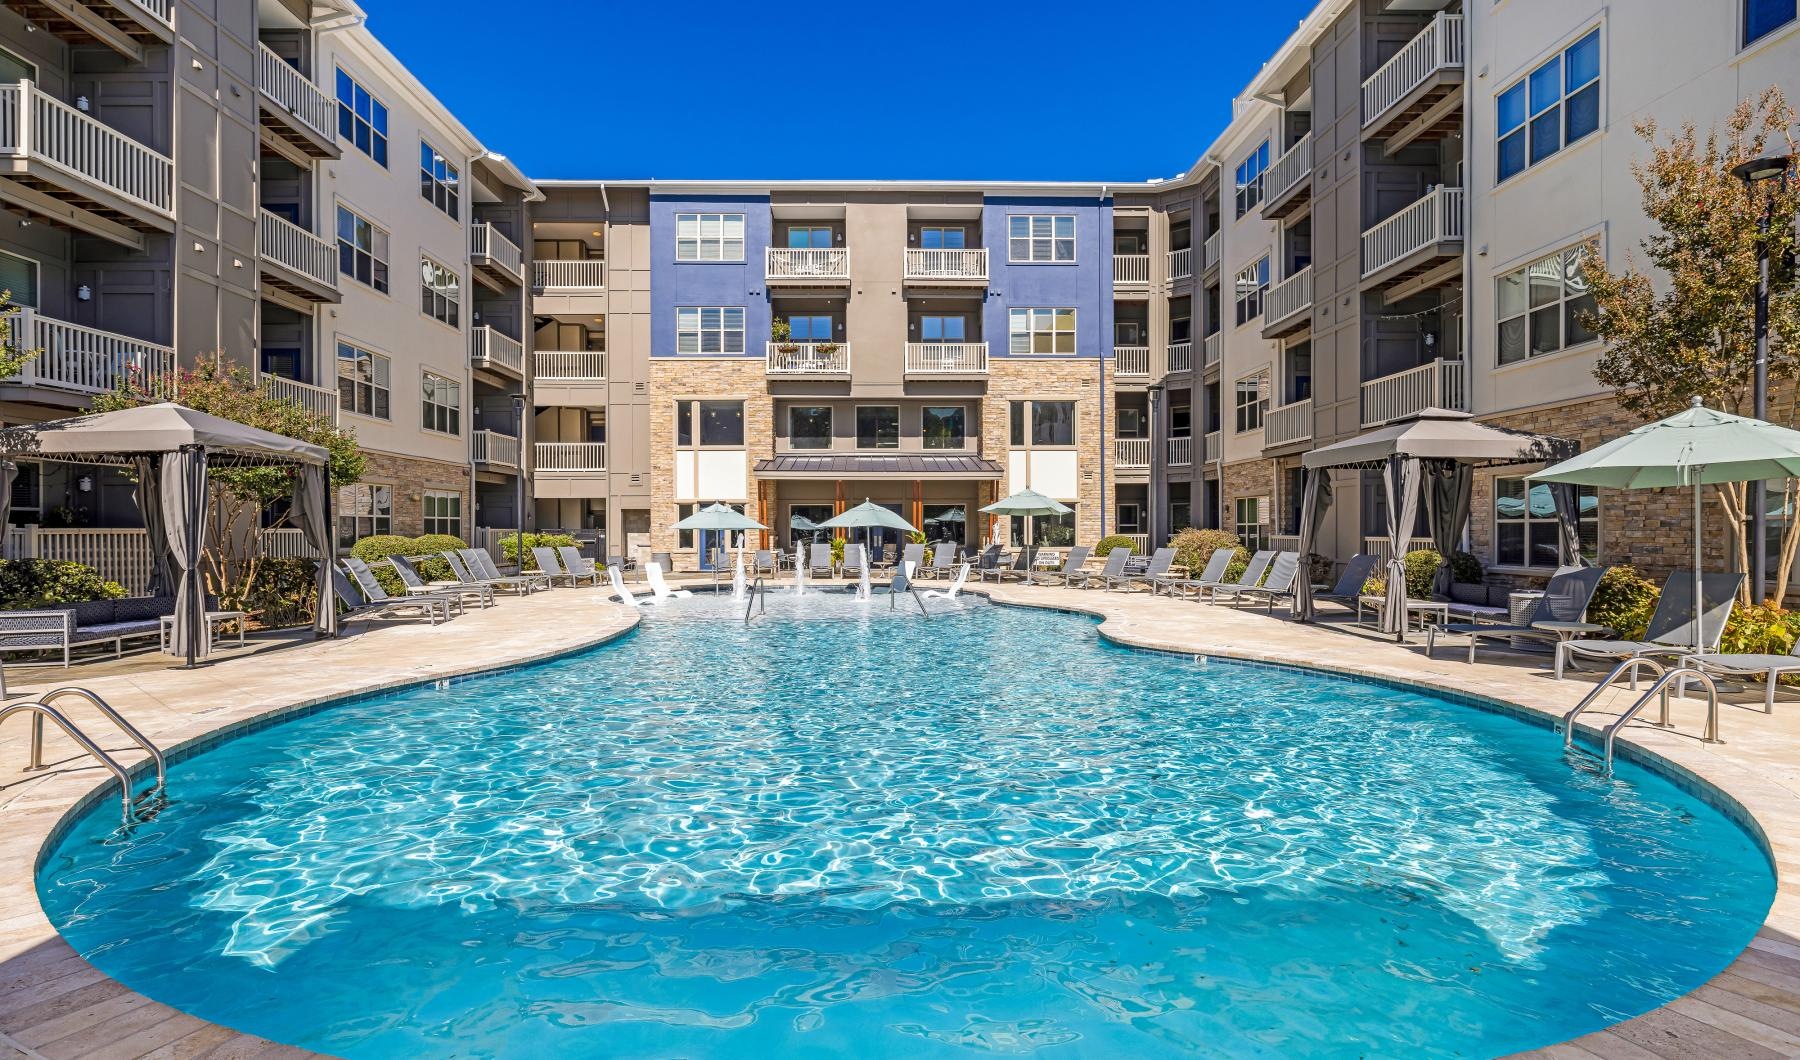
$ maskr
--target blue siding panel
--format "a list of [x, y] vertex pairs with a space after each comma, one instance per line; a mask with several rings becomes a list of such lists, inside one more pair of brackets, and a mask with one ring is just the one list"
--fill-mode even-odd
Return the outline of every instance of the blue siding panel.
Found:
[[[982, 230], [989, 257], [989, 286], [983, 321], [983, 336], [988, 343], [990, 356], [1008, 357], [1008, 309], [1015, 307], [1075, 307], [1078, 358], [1110, 357], [1113, 325], [1112, 260], [1112, 201], [1083, 197], [988, 196], [984, 199]], [[1011, 215], [1045, 213], [1072, 214], [1076, 221], [1076, 261], [1071, 264], [1009, 263], [1008, 230]]]
[[[764, 285], [765, 251], [770, 243], [772, 229], [770, 199], [767, 195], [670, 196], [652, 195], [650, 204], [651, 270], [651, 357], [676, 357], [676, 308], [686, 306], [742, 306], [746, 309], [745, 358], [763, 358], [769, 334], [771, 311]], [[675, 214], [685, 212], [742, 212], [745, 216], [745, 260], [741, 262], [680, 262], [676, 260]]]

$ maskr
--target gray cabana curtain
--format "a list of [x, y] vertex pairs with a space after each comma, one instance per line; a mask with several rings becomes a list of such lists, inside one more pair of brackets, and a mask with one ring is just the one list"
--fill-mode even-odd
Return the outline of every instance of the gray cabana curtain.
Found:
[[1450, 595], [1453, 580], [1451, 558], [1459, 546], [1470, 517], [1473, 472], [1470, 466], [1460, 462], [1434, 462], [1425, 469], [1428, 520], [1434, 547], [1442, 559], [1434, 578], [1434, 594], [1446, 598]]
[[210, 654], [205, 595], [200, 581], [200, 562], [204, 546], [207, 509], [207, 453], [203, 446], [187, 445], [160, 457], [160, 502], [162, 519], [171, 532], [167, 534], [172, 571], [175, 576], [175, 608], [169, 650], [172, 655], [185, 656], [189, 666]]
[[1329, 468], [1306, 468], [1303, 487], [1299, 546], [1301, 561], [1300, 575], [1296, 578], [1292, 612], [1300, 621], [1311, 621], [1314, 616], [1310, 570], [1310, 558], [1314, 551], [1317, 538], [1333, 499]]
[[1579, 491], [1577, 485], [1566, 483], [1553, 483], [1548, 485], [1554, 502], [1558, 521], [1558, 554], [1560, 567], [1583, 567], [1588, 565], [1582, 553], [1579, 535]]
[[325, 484], [326, 468], [310, 466], [301, 469], [296, 481], [288, 521], [299, 527], [318, 558], [316, 579], [317, 603], [315, 630], [319, 635], [334, 636], [337, 631], [337, 616], [331, 578], [331, 559], [333, 547], [330, 515]]
[[1403, 641], [1407, 624], [1407, 596], [1404, 559], [1413, 528], [1416, 522], [1420, 489], [1421, 467], [1419, 459], [1394, 455], [1387, 458], [1382, 477], [1386, 494], [1390, 556], [1386, 568], [1387, 593], [1382, 612], [1381, 630]]
[[156, 458], [148, 455], [139, 455], [132, 460], [137, 482], [134, 492], [134, 499], [144, 521], [150, 558], [150, 570], [147, 595], [154, 597], [168, 595], [174, 590], [170, 561], [170, 546], [161, 503], [161, 471]]
[[4, 546], [10, 541], [10, 515], [12, 488], [18, 473], [18, 466], [11, 461], [0, 461], [0, 556], [10, 559], [14, 557], [4, 555]]

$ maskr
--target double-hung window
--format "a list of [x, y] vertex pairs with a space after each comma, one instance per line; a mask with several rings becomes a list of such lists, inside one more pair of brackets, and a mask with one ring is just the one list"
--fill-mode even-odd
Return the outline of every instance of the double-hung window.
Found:
[[1235, 384], [1235, 427], [1237, 433], [1244, 433], [1262, 428], [1268, 404], [1268, 382], [1266, 374], [1260, 374], [1239, 380]]
[[1073, 263], [1076, 259], [1075, 232], [1075, 217], [1071, 215], [1011, 215], [1009, 219], [1009, 261], [1017, 263]]
[[1264, 297], [1270, 282], [1270, 260], [1266, 255], [1256, 263], [1237, 273], [1235, 284], [1236, 312], [1236, 323], [1241, 326], [1262, 315]]
[[462, 495], [456, 492], [426, 490], [422, 497], [423, 532], [429, 535], [433, 534], [462, 537]]
[[[1524, 477], [1497, 477], [1494, 481], [1494, 563], [1504, 566], [1554, 568], [1558, 565], [1560, 529], [1554, 494], [1550, 485], [1529, 483]], [[1598, 531], [1598, 499], [1594, 487], [1576, 486], [1577, 526], [1582, 555], [1591, 562], [1597, 557]]]
[[1265, 522], [1269, 506], [1265, 497], [1238, 498], [1234, 501], [1235, 533], [1248, 549], [1259, 550], [1265, 547], [1267, 539], [1267, 526]]
[[1597, 28], [1499, 94], [1497, 98], [1498, 149], [1497, 156], [1497, 181], [1504, 181], [1600, 128], [1600, 32]]
[[1009, 310], [1009, 354], [1016, 356], [1043, 355], [1067, 355], [1076, 353], [1075, 308], [1014, 308]]
[[370, 483], [357, 483], [339, 488], [336, 506], [339, 548], [347, 549], [364, 537], [391, 533], [393, 486]]
[[337, 231], [340, 273], [383, 293], [389, 291], [388, 256], [388, 233], [371, 222], [340, 204], [337, 209]]
[[338, 134], [383, 167], [388, 166], [388, 109], [340, 67], [336, 71], [336, 89], [338, 112]]
[[12, 305], [36, 308], [40, 305], [40, 264], [35, 260], [0, 250], [0, 293], [4, 293]]
[[713, 354], [743, 354], [745, 347], [745, 311], [743, 307], [682, 307], [677, 309], [677, 353], [698, 355]]
[[345, 411], [381, 419], [390, 419], [390, 362], [388, 357], [339, 341], [337, 356], [337, 375], [341, 408]]
[[741, 213], [676, 213], [676, 260], [686, 262], [704, 261], [743, 262], [745, 254], [745, 215]]
[[1500, 277], [1497, 283], [1498, 363], [1509, 364], [1596, 340], [1599, 336], [1587, 324], [1597, 313], [1597, 304], [1580, 267], [1587, 250], [1579, 247], [1550, 255]]
[[1259, 146], [1248, 154], [1235, 170], [1236, 206], [1236, 216], [1241, 218], [1260, 203], [1263, 197], [1263, 176], [1269, 165], [1269, 142], [1265, 139]]
[[456, 272], [428, 257], [421, 256], [421, 308], [425, 314], [451, 327], [459, 327], [460, 297], [460, 278]]
[[1747, 46], [1783, 27], [1793, 23], [1800, 14], [1796, 0], [1743, 0], [1743, 44]]
[[458, 168], [428, 143], [420, 140], [420, 186], [422, 197], [452, 218], [458, 218], [460, 176]]
[[460, 435], [460, 419], [461, 405], [460, 382], [425, 371], [422, 376], [423, 388], [423, 404], [422, 425], [425, 430], [454, 435]]

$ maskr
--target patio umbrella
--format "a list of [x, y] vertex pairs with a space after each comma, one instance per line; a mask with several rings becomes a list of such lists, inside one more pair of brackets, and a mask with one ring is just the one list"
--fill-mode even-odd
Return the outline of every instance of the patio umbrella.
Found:
[[[739, 531], [738, 547], [740, 566], [742, 559], [743, 543], [742, 532], [750, 530], [767, 530], [766, 526], [720, 502], [716, 502], [673, 524], [675, 530]], [[719, 572], [715, 565], [714, 570], [716, 588]]]
[[[880, 528], [915, 534], [918, 530], [903, 518], [889, 509], [865, 499], [864, 503], [848, 510], [818, 525], [822, 528], [863, 528], [867, 531]], [[866, 546], [870, 537], [866, 533], [865, 540]]]
[[981, 512], [996, 515], [1021, 516], [1026, 518], [1026, 546], [1031, 543], [1032, 517], [1039, 515], [1064, 514], [1073, 510], [1066, 505], [1027, 487], [980, 509]]
[[[1701, 590], [1703, 533], [1701, 491], [1703, 485], [1800, 477], [1800, 432], [1766, 422], [1709, 409], [1695, 397], [1690, 408], [1661, 420], [1647, 424], [1581, 455], [1529, 476], [1534, 481], [1623, 489], [1691, 487], [1693, 492], [1695, 608], [1697, 617], [1703, 604]], [[1697, 618], [1693, 625], [1698, 643], [1701, 625]]]

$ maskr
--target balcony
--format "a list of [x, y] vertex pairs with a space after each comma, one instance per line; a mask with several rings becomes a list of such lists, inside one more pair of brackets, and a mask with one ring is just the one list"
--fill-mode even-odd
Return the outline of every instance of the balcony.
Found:
[[144, 64], [146, 57], [145, 44], [173, 43], [173, 0], [87, 0], [81, 3], [70, 0], [11, 0], [7, 5], [37, 28], [45, 29], [63, 41], [73, 44], [92, 44], [109, 48], [136, 64]]
[[1440, 138], [1460, 132], [1465, 60], [1464, 16], [1439, 13], [1425, 28], [1362, 84], [1362, 140], [1385, 139], [1385, 150], [1390, 156], [1407, 145], [1423, 138]]
[[1266, 339], [1278, 339], [1301, 333], [1310, 328], [1313, 300], [1313, 279], [1310, 265], [1270, 287], [1265, 298], [1262, 336]]
[[1136, 380], [1147, 380], [1151, 375], [1149, 350], [1148, 346], [1116, 346], [1114, 350], [1115, 356], [1115, 377], [1121, 381]]
[[175, 357], [172, 348], [115, 333], [58, 320], [28, 307], [8, 315], [12, 345], [39, 351], [11, 381], [24, 385], [88, 396], [113, 390], [118, 379], [135, 374], [152, 390], [167, 393], [174, 389]]
[[336, 389], [326, 388], [279, 376], [261, 375], [260, 381], [263, 388], [272, 396], [296, 406], [325, 421], [334, 424], [338, 422], [339, 393]]
[[534, 291], [549, 294], [570, 294], [599, 293], [605, 290], [605, 261], [596, 259], [576, 260], [537, 260], [532, 262]]
[[1222, 332], [1216, 331], [1203, 339], [1203, 368], [1213, 368], [1219, 364], [1222, 354]]
[[1151, 438], [1117, 438], [1115, 442], [1115, 453], [1114, 464], [1116, 469], [1125, 470], [1146, 470], [1150, 467]]
[[539, 472], [599, 472], [606, 470], [606, 444], [602, 442], [537, 442], [534, 447], [534, 469]]
[[541, 350], [534, 353], [534, 379], [540, 381], [572, 380], [577, 381], [600, 381], [606, 378], [606, 354], [602, 352], [566, 352]]
[[1203, 459], [1205, 463], [1215, 463], [1220, 459], [1221, 451], [1221, 443], [1220, 432], [1214, 431], [1204, 435]]
[[1149, 254], [1114, 254], [1112, 259], [1113, 265], [1113, 287], [1118, 288], [1147, 290], [1149, 283]]
[[791, 287], [835, 287], [848, 285], [850, 278], [850, 253], [848, 248], [772, 248], [766, 248], [765, 280], [769, 285]]
[[769, 342], [766, 348], [766, 361], [765, 374], [770, 376], [797, 377], [839, 378], [849, 376], [851, 351], [847, 343], [819, 343]]
[[1272, 164], [1265, 176], [1264, 185], [1266, 196], [1261, 205], [1262, 213], [1266, 220], [1283, 220], [1300, 212], [1310, 202], [1312, 191], [1311, 175], [1313, 168], [1313, 135], [1309, 132]]
[[906, 344], [904, 374], [909, 377], [961, 378], [984, 377], [988, 374], [988, 347], [985, 342], [975, 343], [910, 343]]
[[1168, 251], [1167, 256], [1167, 266], [1168, 278], [1172, 281], [1188, 279], [1192, 277], [1193, 247], [1187, 247]]
[[1461, 275], [1465, 225], [1465, 190], [1440, 187], [1366, 231], [1361, 239], [1362, 289], [1385, 288], [1386, 301], [1394, 303]]
[[903, 281], [910, 285], [932, 287], [981, 287], [986, 285], [988, 278], [988, 253], [986, 249], [909, 249], [905, 250]]
[[336, 108], [334, 100], [297, 69], [265, 44], [257, 42], [257, 80], [261, 126], [282, 143], [292, 148], [304, 159], [336, 159], [342, 154], [335, 140]]
[[470, 259], [475, 268], [475, 277], [501, 293], [524, 284], [524, 260], [521, 248], [490, 223], [478, 222], [471, 226]]
[[1299, 401], [1270, 409], [1264, 418], [1263, 431], [1263, 441], [1265, 449], [1274, 448], [1309, 441], [1314, 435], [1314, 407], [1311, 397]]
[[1191, 372], [1193, 366], [1192, 357], [1192, 343], [1188, 342], [1170, 343], [1167, 348], [1167, 371], [1171, 373]]
[[141, 251], [145, 246], [144, 232], [171, 232], [174, 228], [173, 199], [174, 161], [40, 90], [29, 79], [12, 84], [0, 85], [0, 155], [10, 156], [8, 168], [19, 204], [35, 213]]
[[1166, 439], [1166, 446], [1167, 464], [1172, 467], [1182, 467], [1191, 466], [1193, 453], [1193, 437], [1173, 437]]
[[1203, 256], [1202, 273], [1209, 273], [1220, 265], [1220, 235], [1217, 231], [1205, 239], [1203, 246]]
[[478, 466], [512, 472], [516, 472], [520, 466], [521, 446], [518, 438], [487, 429], [478, 429], [471, 433], [471, 459]]
[[572, 351], [568, 352], [539, 350], [532, 354], [533, 378], [533, 399], [537, 405], [547, 407], [586, 408], [604, 408], [608, 402], [606, 352]]
[[260, 210], [258, 221], [258, 252], [259, 274], [264, 282], [289, 294], [312, 303], [338, 303], [341, 299], [338, 287], [338, 255], [336, 246], [268, 210]]
[[484, 369], [521, 380], [524, 378], [524, 347], [520, 341], [504, 334], [489, 325], [480, 325], [470, 328], [470, 349], [471, 365], [476, 368]]
[[1361, 386], [1361, 420], [1363, 428], [1374, 427], [1415, 415], [1429, 407], [1466, 412], [1465, 362], [1458, 360], [1436, 360], [1424, 365], [1364, 382]]

